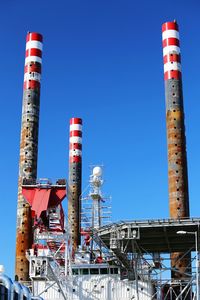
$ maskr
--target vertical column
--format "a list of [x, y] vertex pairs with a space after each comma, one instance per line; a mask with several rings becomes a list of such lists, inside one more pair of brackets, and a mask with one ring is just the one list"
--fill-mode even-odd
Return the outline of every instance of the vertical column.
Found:
[[19, 171], [18, 188], [17, 219], [16, 248], [16, 266], [15, 273], [17, 278], [21, 281], [27, 281], [29, 278], [29, 264], [24, 251], [32, 247], [32, 223], [30, 207], [22, 195], [22, 187], [23, 179], [36, 179], [37, 175], [38, 138], [39, 115], [40, 97], [40, 81], [41, 75], [42, 53], [42, 43], [43, 39], [41, 34], [37, 33], [28, 33], [26, 40], [26, 55], [25, 59], [24, 82], [22, 117], [20, 149]]
[[[174, 22], [168, 22], [163, 24], [162, 29], [163, 56], [164, 62], [164, 75], [165, 87], [166, 109], [167, 134], [168, 150], [168, 174], [169, 196], [170, 217], [175, 219], [189, 217], [189, 207], [188, 184], [187, 166], [186, 145], [183, 100], [181, 70], [181, 61], [178, 25], [175, 20]], [[177, 270], [177, 272], [172, 272], [172, 278], [179, 278], [183, 277], [184, 272], [188, 272], [187, 265], [188, 267], [189, 260], [188, 256], [183, 259], [180, 259], [184, 253], [173, 253], [171, 256], [171, 266]]]
[[77, 248], [80, 243], [80, 202], [81, 190], [82, 168], [82, 119], [78, 118], [70, 118], [70, 139], [69, 162], [69, 182], [68, 205], [68, 223], [70, 227], [70, 232], [72, 247], [72, 255]]

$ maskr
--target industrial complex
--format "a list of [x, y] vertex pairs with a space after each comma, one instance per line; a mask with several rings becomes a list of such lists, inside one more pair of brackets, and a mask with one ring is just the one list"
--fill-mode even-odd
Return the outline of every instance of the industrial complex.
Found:
[[[16, 255], [15, 278], [11, 279], [4, 273], [3, 266], [0, 266], [0, 300], [23, 300], [27, 299], [60, 300], [72, 299], [77, 300], [148, 300], [152, 299], [165, 300], [199, 300], [199, 261], [198, 256], [200, 219], [190, 217], [189, 203], [187, 161], [182, 84], [181, 60], [179, 36], [179, 29], [176, 20], [162, 24], [162, 36], [166, 114], [168, 164], [169, 208], [170, 214], [168, 219], [131, 220], [127, 221], [111, 222], [111, 198], [104, 195], [102, 188], [104, 181], [104, 169], [102, 165], [92, 165], [88, 189], [82, 191], [82, 138], [84, 138], [84, 123], [82, 119], [76, 116], [69, 119], [69, 165], [68, 178], [61, 178], [53, 182], [47, 178], [37, 178], [38, 146], [41, 74], [42, 66], [43, 38], [41, 34], [29, 32], [26, 39], [26, 48], [20, 148], [17, 209]], [[65, 200], [68, 204], [67, 212], [62, 208]]]

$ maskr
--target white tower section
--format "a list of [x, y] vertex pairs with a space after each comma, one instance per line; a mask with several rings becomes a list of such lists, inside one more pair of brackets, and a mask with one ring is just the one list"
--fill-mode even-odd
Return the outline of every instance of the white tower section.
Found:
[[95, 166], [92, 171], [92, 175], [90, 175], [90, 187], [91, 189], [89, 195], [92, 199], [93, 200], [92, 211], [92, 228], [97, 229], [102, 225], [101, 218], [101, 203], [103, 200], [101, 190], [102, 184], [103, 186], [102, 172], [102, 168], [98, 166]]
[[102, 191], [102, 187], [104, 182], [103, 177], [103, 170], [102, 166], [93, 166], [91, 169], [91, 173], [89, 181], [89, 191], [86, 196], [81, 199], [82, 203], [81, 208], [81, 226], [83, 232], [88, 232], [92, 229], [98, 229], [100, 226], [108, 224], [111, 220], [111, 201], [110, 197], [104, 197]]

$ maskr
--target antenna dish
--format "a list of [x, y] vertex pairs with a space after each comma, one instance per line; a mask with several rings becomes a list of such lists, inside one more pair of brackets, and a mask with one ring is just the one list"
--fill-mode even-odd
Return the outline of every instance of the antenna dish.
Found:
[[102, 175], [102, 168], [98, 166], [97, 166], [93, 168], [92, 175], [94, 176], [98, 176], [98, 177]]

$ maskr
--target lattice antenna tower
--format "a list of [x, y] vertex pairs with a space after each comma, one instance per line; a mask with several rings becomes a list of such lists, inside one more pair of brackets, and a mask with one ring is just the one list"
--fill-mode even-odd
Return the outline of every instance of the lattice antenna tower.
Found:
[[87, 195], [81, 199], [81, 219], [82, 227], [83, 231], [89, 231], [94, 229], [98, 230], [98, 228], [109, 223], [111, 220], [111, 197], [104, 197], [102, 191], [102, 187], [104, 182], [103, 177], [103, 166], [97, 165], [91, 167], [91, 173], [89, 181], [89, 191]]

